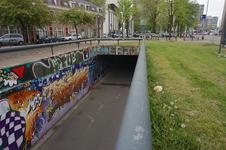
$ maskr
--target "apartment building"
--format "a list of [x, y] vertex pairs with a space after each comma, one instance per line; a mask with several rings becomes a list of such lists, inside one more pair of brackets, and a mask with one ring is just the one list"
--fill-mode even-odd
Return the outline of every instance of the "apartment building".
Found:
[[[90, 2], [83, 0], [48, 0], [44, 2], [47, 6], [47, 7], [51, 8], [53, 12], [66, 10], [72, 7], [78, 7], [76, 6], [84, 7], [85, 10], [89, 13], [94, 13], [96, 14], [95, 21], [96, 19], [96, 24], [91, 26], [85, 25], [79, 25], [78, 27], [78, 31], [82, 36], [82, 38], [89, 38], [102, 37], [103, 33], [103, 14], [101, 8], [98, 7]], [[31, 41], [30, 42], [34, 42], [35, 39], [37, 39], [37, 35], [40, 37], [48, 35], [54, 35], [61, 38], [65, 36], [70, 33], [75, 33], [76, 31], [74, 27], [68, 25], [68, 26], [60, 24], [59, 26], [56, 21], [52, 21], [52, 25], [50, 26], [46, 26], [41, 29], [37, 27], [32, 27], [30, 30]], [[12, 27], [8, 26], [6, 27], [0, 28], [0, 35], [2, 34], [17, 33], [21, 33], [20, 28], [18, 27]], [[29, 42], [28, 33], [27, 35], [28, 29], [29, 28], [25, 27], [26, 37], [26, 41]]]

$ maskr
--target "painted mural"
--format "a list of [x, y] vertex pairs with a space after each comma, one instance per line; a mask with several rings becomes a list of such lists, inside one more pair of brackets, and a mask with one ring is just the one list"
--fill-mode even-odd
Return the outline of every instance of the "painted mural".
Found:
[[[91, 47], [84, 49], [51, 57], [28, 63], [12, 67], [0, 69], [0, 146], [0, 150], [6, 149], [13, 150], [29, 149], [40, 138], [72, 107], [109, 71], [117, 62], [117, 60], [109, 55], [135, 55], [139, 54], [139, 47], [125, 46], [100, 46], [98, 47]], [[97, 54], [106, 55], [110, 56], [101, 57]]]

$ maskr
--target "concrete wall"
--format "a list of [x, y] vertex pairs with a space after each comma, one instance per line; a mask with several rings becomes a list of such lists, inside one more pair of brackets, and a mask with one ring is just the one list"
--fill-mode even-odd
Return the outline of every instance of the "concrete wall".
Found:
[[[0, 69], [0, 145], [0, 149], [8, 149], [12, 150], [21, 149], [29, 149], [38, 140], [71, 108], [105, 75], [114, 65], [117, 61], [117, 57], [111, 57], [110, 55], [115, 54], [121, 50], [122, 54], [138, 55], [139, 46], [132, 47], [130, 46], [99, 46], [97, 47], [92, 47], [71, 52], [19, 65], [7, 68]], [[96, 54], [109, 54], [109, 56], [102, 57]]]

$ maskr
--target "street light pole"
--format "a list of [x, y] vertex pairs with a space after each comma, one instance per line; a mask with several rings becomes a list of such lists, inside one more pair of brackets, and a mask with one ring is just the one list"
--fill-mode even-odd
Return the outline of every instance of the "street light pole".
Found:
[[[207, 17], [208, 19], [207, 15], [208, 9], [209, 0], [207, 2], [206, 17], [206, 24], [205, 29], [208, 29], [207, 28]], [[203, 32], [203, 38], [201, 39], [204, 39], [204, 32], [205, 30]], [[203, 27], [204, 29], [204, 24]]]

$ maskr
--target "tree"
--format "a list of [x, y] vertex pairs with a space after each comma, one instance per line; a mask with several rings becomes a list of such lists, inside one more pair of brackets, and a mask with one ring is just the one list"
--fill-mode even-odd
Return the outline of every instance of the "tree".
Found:
[[136, 13], [133, 14], [134, 26], [134, 31], [139, 31], [141, 28], [141, 24], [140, 23], [141, 19], [140, 15], [141, 15], [139, 11], [138, 10], [137, 4], [134, 4], [134, 9]]
[[140, 3], [142, 8], [140, 9], [142, 17], [142, 19], [146, 21], [146, 24], [149, 24], [152, 29], [152, 32], [155, 33], [156, 33], [156, 28], [157, 22], [156, 20], [159, 14], [158, 7], [159, 0], [140, 0]]
[[[35, 25], [39, 27], [52, 24], [52, 20], [54, 16], [42, 1], [38, 0], [24, 0], [20, 1], [16, 0], [0, 0], [0, 23], [6, 26], [11, 26], [9, 25], [16, 26], [20, 26], [24, 39], [25, 44], [26, 42], [25, 38], [26, 38], [25, 30], [25, 26], [32, 27]], [[29, 36], [29, 31], [28, 34]]]
[[123, 25], [125, 24], [123, 24], [125, 21], [126, 34], [128, 38], [129, 21], [131, 20], [131, 19], [136, 10], [135, 9], [133, 6], [133, 1], [131, 0], [119, 0], [117, 1], [118, 9], [116, 10], [116, 14], [118, 18], [119, 22], [122, 22], [122, 38], [123, 36]]
[[95, 20], [94, 19], [95, 15], [93, 14], [91, 14], [87, 12], [82, 8], [78, 6], [79, 7], [74, 7], [67, 10], [61, 11], [62, 12], [57, 12], [57, 20], [58, 24], [70, 25], [75, 27], [76, 31], [77, 38], [78, 40], [78, 31], [77, 26], [81, 25], [82, 24], [92, 25], [95, 24]]

